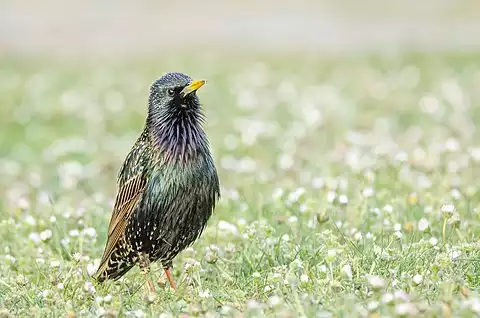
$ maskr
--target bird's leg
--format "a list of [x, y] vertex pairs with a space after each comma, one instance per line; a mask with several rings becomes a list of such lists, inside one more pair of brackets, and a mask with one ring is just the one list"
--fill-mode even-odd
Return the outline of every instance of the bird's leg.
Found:
[[176, 290], [176, 285], [172, 277], [170, 271], [171, 266], [172, 268], [172, 264], [171, 262], [167, 264], [166, 263], [163, 267], [166, 275], [170, 285], [173, 290]]
[[144, 254], [145, 253], [140, 253], [139, 256], [139, 264], [142, 274], [144, 274], [146, 279], [147, 284], [150, 292], [153, 293], [155, 293], [155, 289], [153, 284], [149, 277], [148, 276], [150, 268], [150, 261], [148, 255]]

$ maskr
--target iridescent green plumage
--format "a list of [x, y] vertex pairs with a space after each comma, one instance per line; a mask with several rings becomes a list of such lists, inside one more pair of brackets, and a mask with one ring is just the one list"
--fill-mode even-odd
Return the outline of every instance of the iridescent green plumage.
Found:
[[204, 82], [196, 81], [181, 73], [168, 73], [153, 84], [150, 91], [148, 116], [144, 130], [128, 155], [119, 173], [118, 182], [119, 188], [108, 232], [108, 239], [102, 260], [95, 277], [100, 281], [119, 278], [137, 263], [146, 271], [150, 262], [160, 261], [165, 268], [169, 268], [174, 257], [199, 237], [212, 213], [220, 194], [218, 178], [205, 133], [202, 128], [203, 114], [195, 92]]

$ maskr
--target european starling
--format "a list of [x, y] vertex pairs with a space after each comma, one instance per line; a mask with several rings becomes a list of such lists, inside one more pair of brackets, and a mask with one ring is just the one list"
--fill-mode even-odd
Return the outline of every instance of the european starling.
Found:
[[[103, 256], [95, 277], [100, 282], [109, 279], [118, 279], [137, 264], [147, 277], [150, 263], [160, 260], [172, 288], [176, 287], [169, 270], [176, 255], [195, 241], [202, 233], [220, 195], [218, 175], [210, 151], [206, 134], [202, 127], [205, 118], [196, 91], [205, 84], [205, 80], [193, 80], [183, 73], [167, 73], [151, 85], [148, 103], [148, 113], [144, 129], [126, 158], [118, 176], [118, 190], [108, 231], [108, 237]], [[153, 283], [146, 277], [150, 291], [154, 291]]]

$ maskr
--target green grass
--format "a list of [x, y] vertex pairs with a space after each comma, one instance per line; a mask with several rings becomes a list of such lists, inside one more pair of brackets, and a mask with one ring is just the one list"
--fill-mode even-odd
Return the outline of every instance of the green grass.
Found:
[[[480, 177], [480, 89], [477, 55], [414, 55], [383, 57], [250, 57], [200, 56], [194, 61], [183, 57], [103, 63], [91, 61], [75, 63], [10, 59], [0, 60], [0, 316], [59, 317], [74, 313], [79, 317], [93, 317], [106, 313], [120, 317], [239, 316], [323, 317], [408, 316], [446, 317], [480, 315], [480, 253], [479, 249]], [[175, 258], [173, 274], [180, 286], [175, 294], [162, 284], [161, 268], [154, 264], [151, 275], [156, 283], [157, 298], [146, 297], [142, 276], [136, 267], [119, 282], [97, 285], [89, 275], [101, 257], [115, 191], [115, 177], [123, 159], [144, 125], [148, 87], [154, 79], [171, 69], [210, 81], [199, 93], [209, 119], [206, 127], [221, 179], [223, 196], [205, 232], [191, 248]]]

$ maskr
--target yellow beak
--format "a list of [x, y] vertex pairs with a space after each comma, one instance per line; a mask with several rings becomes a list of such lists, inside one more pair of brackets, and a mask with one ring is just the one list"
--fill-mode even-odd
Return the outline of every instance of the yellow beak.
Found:
[[204, 80], [195, 80], [193, 81], [181, 91], [181, 93], [183, 97], [197, 90], [205, 84], [207, 82]]

